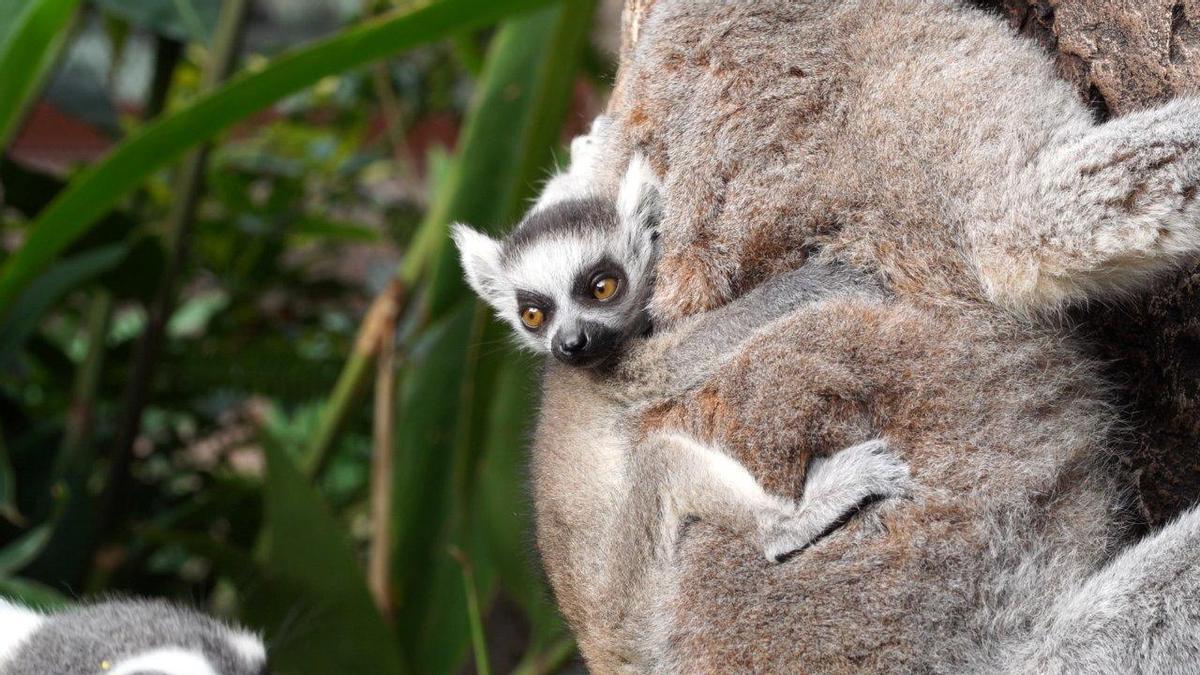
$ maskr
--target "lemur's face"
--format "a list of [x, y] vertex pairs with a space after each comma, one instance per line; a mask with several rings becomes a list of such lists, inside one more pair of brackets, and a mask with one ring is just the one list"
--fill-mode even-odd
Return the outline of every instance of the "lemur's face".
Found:
[[598, 366], [612, 357], [628, 339], [649, 330], [647, 304], [652, 287], [656, 252], [656, 193], [647, 193], [634, 200], [603, 200], [595, 197], [564, 199], [535, 210], [502, 242], [464, 226], [455, 226], [454, 233], [468, 281], [477, 293], [495, 309], [499, 317], [512, 325], [522, 344], [572, 366], [588, 368]]

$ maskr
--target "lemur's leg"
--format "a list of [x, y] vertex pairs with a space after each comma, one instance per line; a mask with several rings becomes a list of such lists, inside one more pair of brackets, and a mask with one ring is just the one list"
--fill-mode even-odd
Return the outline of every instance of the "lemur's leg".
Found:
[[1151, 110], [1134, 113], [1099, 126], [1064, 131], [1061, 139], [1047, 145], [1026, 167], [1014, 171], [1011, 181], [980, 199], [980, 221], [968, 225], [967, 236], [977, 271], [990, 298], [1002, 306], [1031, 315], [1057, 311], [1072, 302], [1111, 297], [1143, 288], [1148, 278], [1185, 261], [1200, 252], [1200, 98], [1188, 98]]
[[1008, 663], [1009, 672], [1068, 673], [1185, 673], [1194, 672], [1200, 661], [1200, 507], [1195, 508], [1125, 551], [1072, 592], [1052, 603], [1045, 625], [1034, 630], [1033, 644], [1025, 645]]
[[598, 164], [612, 126], [611, 118], [601, 114], [594, 121], [588, 134], [573, 138], [570, 149], [570, 166], [552, 177], [545, 185], [531, 211], [536, 211], [549, 205], [564, 200], [584, 197], [594, 194]]

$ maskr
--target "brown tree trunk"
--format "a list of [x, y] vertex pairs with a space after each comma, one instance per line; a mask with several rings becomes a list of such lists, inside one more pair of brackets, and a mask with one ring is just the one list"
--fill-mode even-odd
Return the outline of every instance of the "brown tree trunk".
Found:
[[[1200, 498], [1200, 265], [1194, 265], [1162, 283], [1151, 295], [1079, 312], [1081, 333], [1093, 342], [1096, 356], [1109, 364], [1109, 378], [1117, 387], [1117, 400], [1132, 425], [1130, 462], [1139, 479], [1141, 513], [1148, 526], [1160, 525]], [[1073, 83], [1102, 120], [1186, 94], [1200, 94], [1200, 0], [972, 0], [973, 4], [1006, 15], [1015, 31], [1039, 42], [1053, 55], [1064, 78]], [[655, 0], [627, 0], [622, 21], [621, 62], [627, 62]], [[625, 84], [618, 78], [610, 106], [620, 105]]]

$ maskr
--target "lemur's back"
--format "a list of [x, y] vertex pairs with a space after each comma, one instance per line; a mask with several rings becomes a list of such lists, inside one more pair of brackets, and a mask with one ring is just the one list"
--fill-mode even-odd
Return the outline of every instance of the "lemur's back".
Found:
[[[1116, 218], [1155, 220], [1159, 190], [1179, 190], [1171, 207], [1200, 215], [1200, 205], [1178, 177], [1199, 172], [1195, 133], [1170, 138], [1161, 153], [1123, 155], [1117, 143], [1079, 150], [1067, 146], [1096, 129], [1090, 114], [1035, 43], [1014, 37], [1000, 18], [949, 0], [762, 0], [735, 3], [659, 0], [649, 16], [627, 73], [623, 108], [614, 112], [624, 131], [626, 148], [640, 146], [665, 178], [664, 254], [654, 306], [658, 315], [673, 318], [720, 305], [778, 271], [795, 267], [817, 245], [825, 254], [880, 273], [895, 290], [943, 303], [996, 301], [1025, 311], [1031, 286], [1044, 281], [1023, 257], [1042, 245], [1053, 274], [1070, 275], [1073, 249], [1071, 222], [1091, 225]], [[1072, 289], [1036, 289], [1051, 309], [1080, 295]], [[1039, 168], [1060, 158], [1076, 181], [1060, 181]], [[1048, 246], [1064, 239], [1066, 262], [1057, 261]], [[1153, 172], [1177, 173], [1155, 179]]]
[[1108, 460], [1112, 411], [1105, 405], [1099, 379], [1071, 348], [1053, 333], [1027, 334], [974, 314], [926, 311], [902, 300], [835, 299], [792, 314], [755, 339], [699, 389], [655, 411], [658, 425], [715, 438], [774, 492], [797, 495], [803, 484], [803, 457], [866, 435], [886, 438], [908, 462], [917, 487], [912, 501], [886, 505], [877, 523], [856, 519], [833, 537], [780, 566], [766, 565], [751, 547], [702, 522], [693, 526], [681, 544], [678, 567], [659, 600], [649, 650], [660, 658], [657, 672], [961, 672], [999, 668], [1009, 646], [1030, 638], [1051, 598], [1102, 565], [1121, 541], [1121, 478]]

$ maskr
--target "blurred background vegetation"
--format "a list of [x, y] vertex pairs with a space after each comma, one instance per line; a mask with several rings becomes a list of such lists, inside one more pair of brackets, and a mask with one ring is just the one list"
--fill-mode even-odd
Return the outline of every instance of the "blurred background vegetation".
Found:
[[103, 595], [133, 594], [177, 599], [263, 631], [278, 673], [551, 672], [576, 669], [574, 648], [540, 577], [530, 535], [523, 458], [538, 365], [512, 349], [504, 333], [465, 289], [446, 232], [456, 219], [498, 232], [515, 221], [569, 139], [598, 112], [613, 76], [618, 0], [0, 0], [0, 596], [47, 608]]

